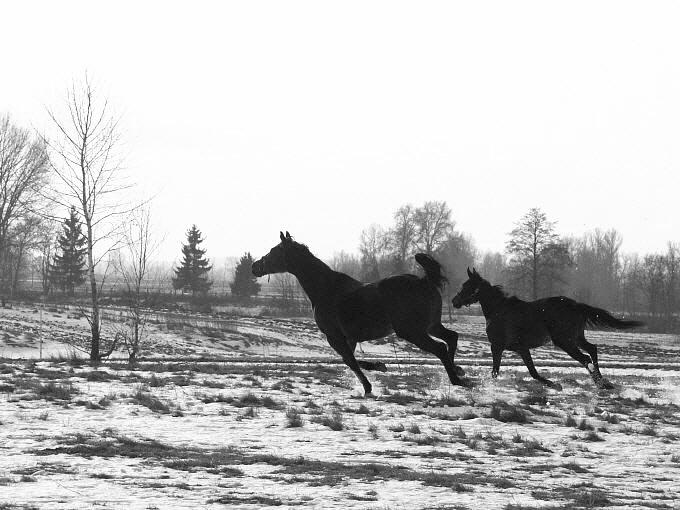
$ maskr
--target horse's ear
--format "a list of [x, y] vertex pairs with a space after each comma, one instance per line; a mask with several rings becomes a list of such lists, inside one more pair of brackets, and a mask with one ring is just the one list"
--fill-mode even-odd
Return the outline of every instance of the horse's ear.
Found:
[[284, 241], [285, 243], [286, 239], [282, 231], [280, 231], [280, 239], [283, 243]]
[[286, 237], [288, 240], [292, 240], [292, 238], [289, 232], [287, 230], [286, 233]]
[[479, 276], [479, 274], [475, 268], [473, 266], [473, 274], [477, 276]]
[[470, 279], [473, 275], [470, 270], [468, 266], [467, 271], [468, 276]]

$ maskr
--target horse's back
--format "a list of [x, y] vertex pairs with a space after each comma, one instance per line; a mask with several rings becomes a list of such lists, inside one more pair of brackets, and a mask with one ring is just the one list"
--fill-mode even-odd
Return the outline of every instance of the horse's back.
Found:
[[543, 321], [553, 337], [571, 337], [581, 332], [585, 326], [586, 320], [580, 308], [580, 303], [570, 298], [563, 296], [554, 296], [537, 300], [533, 303], [540, 312]]
[[412, 330], [427, 330], [429, 326], [441, 321], [441, 295], [436, 287], [424, 278], [420, 278], [414, 275], [405, 274], [386, 278], [376, 283], [387, 313], [395, 330], [398, 334]]

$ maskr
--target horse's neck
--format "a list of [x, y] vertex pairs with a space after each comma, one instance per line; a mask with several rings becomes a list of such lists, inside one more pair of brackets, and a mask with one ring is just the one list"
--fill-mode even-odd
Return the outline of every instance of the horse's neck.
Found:
[[309, 259], [295, 265], [290, 271], [298, 280], [300, 284], [314, 306], [334, 291], [333, 287], [334, 281], [333, 276], [335, 272], [323, 262], [312, 255], [311, 254]]
[[499, 290], [490, 286], [481, 292], [480, 293], [479, 302], [482, 308], [483, 313], [486, 318], [489, 318], [497, 312], [501, 306], [505, 298], [500, 290]]

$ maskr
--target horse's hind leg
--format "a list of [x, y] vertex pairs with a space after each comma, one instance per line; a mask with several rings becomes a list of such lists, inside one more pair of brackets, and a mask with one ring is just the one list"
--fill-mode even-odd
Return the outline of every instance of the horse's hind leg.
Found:
[[[593, 380], [598, 386], [609, 389], [614, 386], [601, 375], [597, 361], [597, 353], [596, 346], [586, 341], [585, 337], [581, 333], [581, 337], [577, 339], [578, 347], [573, 341], [567, 340], [554, 340], [554, 343], [587, 369]], [[589, 356], [579, 349], [579, 346], [584, 348], [591, 355]]]
[[533, 378], [554, 389], [560, 390], [562, 389], [561, 385], [550, 380], [540, 375], [537, 371], [530, 353], [528, 349], [519, 352], [524, 362], [528, 369], [530, 374]]
[[467, 386], [470, 385], [458, 377], [452, 360], [449, 354], [448, 346], [444, 343], [433, 339], [425, 332], [412, 332], [396, 331], [398, 336], [412, 343], [421, 349], [435, 355], [443, 363], [450, 380], [453, 385]]
[[593, 363], [594, 367], [598, 374], [600, 373], [599, 368], [598, 358], [597, 351], [597, 347], [593, 344], [587, 341], [582, 331], [576, 341], [579, 347], [587, 351], [591, 358]]
[[459, 366], [455, 364], [454, 359], [457, 348], [458, 338], [458, 333], [452, 330], [446, 329], [440, 322], [438, 324], [432, 327], [429, 332], [432, 335], [445, 341], [448, 347], [448, 353], [451, 361], [454, 365], [454, 368], [458, 376], [461, 377], [465, 375], [464, 370]]

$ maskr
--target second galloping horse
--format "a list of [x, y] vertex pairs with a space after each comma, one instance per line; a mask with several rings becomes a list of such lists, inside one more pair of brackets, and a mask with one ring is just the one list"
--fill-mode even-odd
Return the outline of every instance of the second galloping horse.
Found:
[[[585, 339], [584, 332], [585, 327], [626, 330], [644, 325], [638, 321], [617, 319], [605, 310], [580, 303], [563, 296], [550, 297], [530, 302], [506, 294], [501, 287], [492, 285], [475, 270], [471, 271], [467, 268], [468, 280], [464, 282], [459, 293], [452, 300], [453, 306], [457, 308], [479, 302], [486, 320], [486, 332], [491, 345], [493, 362], [492, 377], [498, 377], [503, 350], [511, 350], [519, 353], [533, 378], [552, 388], [561, 389], [561, 385], [538, 374], [529, 350], [551, 341], [586, 368], [597, 385], [604, 388], [612, 388], [611, 384], [600, 373], [596, 346]], [[587, 355], [581, 349], [587, 350]]]

